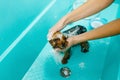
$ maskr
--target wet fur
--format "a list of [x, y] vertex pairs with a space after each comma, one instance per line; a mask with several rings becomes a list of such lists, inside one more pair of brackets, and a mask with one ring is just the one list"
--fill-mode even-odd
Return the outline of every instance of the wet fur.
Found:
[[[54, 33], [51, 40], [49, 40], [50, 45], [51, 44], [54, 49], [56, 48], [65, 49], [67, 46], [68, 45], [67, 38], [73, 36], [81, 34], [87, 31], [88, 30], [84, 27], [79, 25], [76, 25], [76, 26], [61, 33], [62, 32], [58, 32]], [[69, 58], [70, 58], [71, 54], [70, 52], [72, 52], [70, 50], [72, 49], [70, 48], [64, 52], [64, 56], [61, 62], [63, 63], [61, 64], [66, 64], [67, 63]], [[85, 53], [89, 51], [89, 44], [87, 41], [85, 42], [80, 43], [81, 48], [81, 52], [84, 52]]]

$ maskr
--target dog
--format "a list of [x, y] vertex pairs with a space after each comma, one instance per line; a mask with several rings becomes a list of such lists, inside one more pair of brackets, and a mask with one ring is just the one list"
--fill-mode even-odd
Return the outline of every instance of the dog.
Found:
[[[54, 33], [52, 37], [49, 41], [49, 42], [53, 48], [54, 49], [58, 48], [61, 49], [65, 49], [67, 46], [68, 45], [67, 38], [73, 36], [81, 34], [87, 31], [88, 30], [84, 27], [80, 25], [77, 25], [72, 28], [62, 32], [56, 31], [58, 32]], [[67, 63], [69, 58], [70, 58], [71, 54], [71, 50], [70, 52], [71, 48], [67, 49], [69, 50], [64, 51], [64, 55], [61, 61], [63, 63], [61, 64], [66, 64]], [[89, 44], [87, 41], [85, 42], [80, 43], [81, 48], [81, 52], [85, 53], [89, 51]]]

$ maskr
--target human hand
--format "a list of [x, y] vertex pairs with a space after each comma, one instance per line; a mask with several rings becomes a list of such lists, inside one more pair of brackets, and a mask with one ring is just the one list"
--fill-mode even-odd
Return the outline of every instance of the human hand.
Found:
[[67, 43], [68, 41], [67, 47], [63, 49], [57, 48], [54, 50], [57, 52], [64, 52], [74, 45], [73, 41], [73, 37], [69, 37], [71, 38], [67, 38]]
[[60, 27], [61, 29], [62, 25], [59, 21], [57, 24], [50, 29], [47, 36], [48, 40], [50, 40], [51, 39], [53, 34], [56, 32], [61, 30]]
[[60, 31], [63, 27], [67, 25], [66, 21], [65, 23], [66, 19], [64, 16], [63, 18], [54, 25], [49, 31], [47, 37], [49, 41], [51, 39], [53, 34], [58, 31]]

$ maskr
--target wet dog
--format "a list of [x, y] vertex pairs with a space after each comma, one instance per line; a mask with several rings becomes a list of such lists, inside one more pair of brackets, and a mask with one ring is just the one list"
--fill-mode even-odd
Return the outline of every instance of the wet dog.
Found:
[[[72, 28], [65, 31], [61, 33], [62, 32], [58, 32], [54, 33], [52, 37], [49, 41], [49, 42], [53, 48], [54, 49], [58, 48], [61, 49], [65, 49], [67, 46], [68, 45], [67, 38], [73, 36], [81, 34], [87, 31], [88, 30], [84, 27], [80, 25], [77, 25]], [[71, 54], [70, 52], [72, 52], [70, 50], [72, 49], [70, 48], [64, 52], [64, 55], [61, 61], [63, 63], [61, 64], [66, 64], [67, 63], [69, 58], [70, 58]], [[84, 52], [85, 53], [89, 51], [89, 44], [87, 41], [85, 42], [80, 43], [81, 48], [81, 52]]]

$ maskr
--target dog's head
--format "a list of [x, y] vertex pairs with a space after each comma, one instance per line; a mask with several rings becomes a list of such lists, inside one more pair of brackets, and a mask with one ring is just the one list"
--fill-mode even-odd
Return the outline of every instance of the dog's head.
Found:
[[66, 39], [68, 38], [65, 36], [60, 32], [57, 32], [53, 34], [51, 40], [50, 38], [49, 42], [52, 46], [54, 49], [59, 48], [59, 49], [63, 49], [66, 48], [68, 43]]

